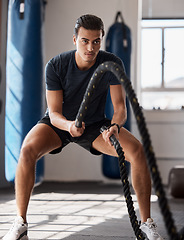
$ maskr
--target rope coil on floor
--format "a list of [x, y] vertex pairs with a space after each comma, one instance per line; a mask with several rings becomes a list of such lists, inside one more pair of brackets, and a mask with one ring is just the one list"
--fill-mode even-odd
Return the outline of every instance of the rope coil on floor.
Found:
[[[170, 211], [168, 203], [164, 189], [162, 183], [157, 165], [155, 156], [148, 131], [146, 125], [142, 110], [139, 104], [135, 93], [133, 89], [130, 81], [127, 77], [125, 73], [123, 68], [117, 64], [113, 62], [105, 62], [98, 67], [93, 74], [92, 78], [91, 78], [85, 93], [76, 118], [76, 127], [82, 127], [82, 121], [86, 115], [91, 98], [100, 80], [104, 73], [108, 71], [112, 72], [123, 86], [125, 90], [132, 107], [136, 120], [140, 135], [141, 135], [143, 145], [147, 160], [147, 162], [153, 182], [155, 192], [158, 197], [159, 206], [162, 214], [169, 237], [173, 240], [180, 240], [184, 239], [184, 226], [178, 233], [173, 220], [171, 211]], [[120, 145], [113, 135], [113, 144], [118, 154], [119, 158], [120, 174], [125, 196], [131, 223], [136, 236], [138, 240], [145, 239], [140, 229], [134, 209], [129, 186], [128, 177], [126, 171], [126, 167], [124, 163], [125, 159], [124, 154]]]

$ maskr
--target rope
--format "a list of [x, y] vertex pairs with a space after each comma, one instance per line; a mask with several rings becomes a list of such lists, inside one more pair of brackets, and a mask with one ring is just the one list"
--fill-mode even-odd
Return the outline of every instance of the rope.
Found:
[[[140, 134], [142, 138], [142, 141], [147, 160], [147, 162], [153, 182], [155, 192], [158, 197], [158, 201], [159, 205], [165, 224], [170, 239], [175, 240], [180, 240], [184, 239], [184, 228], [181, 229], [179, 233], [178, 233], [173, 220], [172, 216], [166, 196], [162, 183], [157, 165], [155, 156], [148, 131], [146, 125], [142, 110], [139, 104], [135, 93], [133, 89], [130, 81], [127, 77], [125, 73], [123, 68], [117, 64], [113, 62], [105, 62], [98, 67], [93, 74], [92, 78], [91, 78], [85, 93], [75, 121], [77, 127], [82, 127], [82, 121], [86, 115], [91, 98], [100, 80], [104, 73], [108, 71], [112, 72], [123, 86], [125, 90], [132, 107], [136, 120]], [[126, 173], [126, 169], [124, 165], [124, 158], [122, 149], [118, 142], [114, 139], [115, 144], [115, 148], [118, 152], [120, 168], [121, 178], [123, 184], [124, 192], [127, 196], [126, 199], [128, 211], [130, 216], [130, 220], [136, 236], [138, 240], [145, 238], [141, 233], [134, 210], [130, 192], [129, 187], [128, 178]]]
[[[130, 189], [127, 172], [125, 162], [125, 158], [123, 150], [119, 142], [113, 134], [110, 138], [110, 140], [114, 147], [118, 155], [119, 166], [120, 172], [121, 181], [123, 186], [124, 194], [126, 202], [130, 220], [132, 227], [137, 238], [139, 240], [145, 239], [141, 230], [140, 229], [137, 218], [134, 208], [132, 199]], [[104, 126], [101, 128], [101, 132], [102, 132], [108, 128]]]

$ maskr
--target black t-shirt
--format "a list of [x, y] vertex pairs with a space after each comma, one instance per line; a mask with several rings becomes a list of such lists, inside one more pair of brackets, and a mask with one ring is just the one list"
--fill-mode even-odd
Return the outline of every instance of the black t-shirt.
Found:
[[[46, 86], [47, 90], [63, 90], [63, 115], [69, 120], [75, 120], [77, 114], [85, 92], [92, 75], [96, 68], [102, 63], [108, 61], [112, 61], [117, 63], [123, 67], [122, 61], [117, 57], [111, 53], [103, 51], [99, 51], [96, 60], [95, 64], [89, 69], [85, 71], [82, 71], [78, 69], [75, 59], [75, 50], [71, 51], [65, 52], [56, 56], [49, 61], [46, 66], [45, 76], [46, 82]], [[98, 121], [104, 119], [105, 115], [105, 106], [109, 85], [116, 85], [120, 84], [117, 78], [110, 72], [106, 72], [101, 79], [93, 95], [85, 118], [84, 119], [86, 126]]]

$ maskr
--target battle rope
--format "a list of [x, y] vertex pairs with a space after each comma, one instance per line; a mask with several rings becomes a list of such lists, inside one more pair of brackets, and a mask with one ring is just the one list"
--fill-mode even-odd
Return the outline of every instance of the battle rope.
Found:
[[[124, 69], [117, 64], [113, 62], [105, 62], [98, 67], [95, 71], [89, 83], [85, 93], [80, 107], [76, 119], [76, 127], [82, 127], [82, 122], [87, 112], [91, 97], [95, 90], [100, 80], [104, 73], [108, 71], [112, 72], [123, 86], [125, 90], [132, 107], [136, 120], [140, 134], [142, 138], [142, 141], [147, 160], [148, 165], [151, 175], [153, 181], [153, 185], [155, 189], [155, 192], [158, 197], [159, 206], [162, 214], [169, 237], [173, 240], [180, 240], [184, 239], [184, 226], [178, 234], [175, 226], [165, 193], [162, 183], [157, 165], [155, 156], [148, 131], [146, 125], [142, 110], [139, 104], [135, 93], [133, 89], [130, 81], [125, 74]], [[141, 232], [137, 221], [134, 213], [133, 205], [129, 189], [129, 184], [127, 180], [128, 178], [126, 173], [126, 169], [123, 162], [125, 157], [121, 155], [123, 153], [119, 153], [121, 157], [123, 160], [120, 164], [120, 172], [125, 194], [129, 196], [126, 200], [131, 222], [136, 236], [139, 239], [145, 239]], [[118, 146], [118, 149], [121, 149], [121, 146]]]
[[[125, 158], [123, 150], [119, 142], [113, 134], [110, 138], [110, 140], [114, 147], [118, 155], [119, 166], [120, 170], [120, 175], [123, 186], [124, 194], [126, 202], [129, 215], [131, 224], [137, 238], [139, 240], [145, 239], [145, 238], [142, 231], [140, 230], [136, 214], [134, 208], [132, 199], [130, 189], [127, 172], [125, 162]], [[100, 131], [103, 132], [103, 131], [108, 129], [107, 127], [103, 126]]]

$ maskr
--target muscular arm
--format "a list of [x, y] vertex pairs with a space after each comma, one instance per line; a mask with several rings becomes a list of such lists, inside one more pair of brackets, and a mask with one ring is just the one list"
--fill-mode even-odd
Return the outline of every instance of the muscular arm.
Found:
[[48, 90], [47, 89], [46, 94], [47, 103], [49, 110], [49, 114], [51, 123], [56, 127], [62, 130], [68, 131], [73, 137], [76, 137], [81, 136], [85, 128], [85, 126], [83, 122], [82, 128], [76, 128], [75, 125], [75, 121], [71, 121], [66, 119], [63, 115], [62, 111], [63, 103], [63, 90], [52, 91]]
[[[122, 86], [120, 85], [111, 85], [110, 88], [111, 99], [112, 101], [114, 112], [111, 123], [117, 123], [121, 128], [125, 122], [127, 117], [126, 102], [126, 95], [124, 90]], [[104, 130], [103, 136], [104, 140], [110, 144], [111, 145], [112, 145], [109, 138], [113, 133], [117, 139], [119, 138], [117, 126], [112, 126], [109, 130], [105, 131]]]
[[126, 102], [126, 95], [124, 90], [122, 86], [120, 85], [111, 85], [110, 88], [111, 99], [112, 101], [114, 112], [112, 120], [112, 123], [117, 123], [121, 128], [125, 122], [127, 117]]

